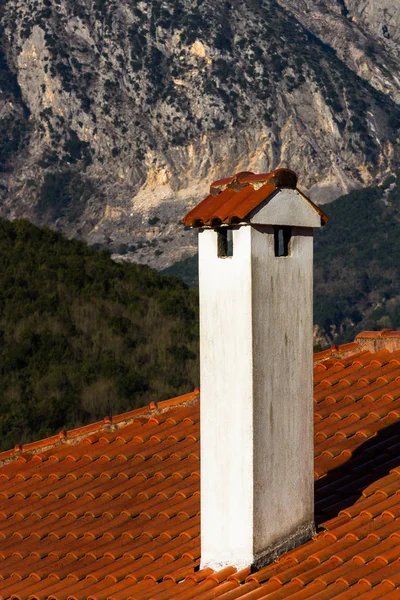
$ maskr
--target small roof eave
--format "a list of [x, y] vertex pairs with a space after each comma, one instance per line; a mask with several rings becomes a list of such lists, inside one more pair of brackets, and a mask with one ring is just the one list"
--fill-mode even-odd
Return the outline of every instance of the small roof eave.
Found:
[[306, 201], [320, 217], [320, 224], [314, 226], [324, 225], [328, 220], [324, 212], [303, 194], [297, 187], [297, 175], [289, 169], [278, 169], [269, 173], [255, 174], [247, 171], [239, 173], [235, 176], [222, 179], [211, 184], [210, 193], [204, 200], [197, 205], [181, 220], [187, 226], [199, 228], [209, 227], [213, 228], [225, 225], [235, 225], [251, 222], [250, 215], [267, 200], [280, 190], [288, 189], [297, 191], [300, 197]]

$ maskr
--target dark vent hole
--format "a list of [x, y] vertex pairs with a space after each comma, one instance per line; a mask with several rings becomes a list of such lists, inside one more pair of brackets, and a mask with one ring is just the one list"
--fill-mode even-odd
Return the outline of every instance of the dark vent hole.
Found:
[[232, 230], [227, 228], [222, 228], [217, 231], [218, 240], [217, 238], [218, 254], [218, 258], [225, 258], [233, 256], [233, 243]]
[[285, 257], [290, 255], [290, 244], [292, 232], [290, 227], [275, 227], [274, 233], [275, 257]]

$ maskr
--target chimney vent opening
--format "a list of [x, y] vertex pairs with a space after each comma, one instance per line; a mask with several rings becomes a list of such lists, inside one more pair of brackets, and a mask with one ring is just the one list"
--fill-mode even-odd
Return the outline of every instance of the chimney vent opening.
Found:
[[227, 228], [222, 228], [217, 230], [217, 242], [218, 258], [229, 258], [233, 256], [233, 241], [232, 230]]
[[287, 226], [280, 227], [274, 227], [274, 233], [275, 257], [285, 257], [290, 256], [290, 245], [292, 234], [292, 228]]

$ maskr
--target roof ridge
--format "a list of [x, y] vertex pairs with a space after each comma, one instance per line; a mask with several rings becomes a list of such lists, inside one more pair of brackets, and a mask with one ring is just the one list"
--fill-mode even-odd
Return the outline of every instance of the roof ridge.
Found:
[[[18, 444], [12, 449], [0, 452], [0, 466], [12, 461], [23, 454], [38, 454], [55, 447], [67, 443], [73, 446], [89, 435], [104, 431], [114, 431], [122, 428], [139, 418], [148, 418], [166, 412], [175, 407], [191, 405], [199, 400], [200, 390], [196, 387], [193, 391], [164, 401], [152, 402], [147, 406], [113, 416], [106, 416], [100, 421], [69, 430], [63, 430], [52, 436], [24, 444]], [[356, 356], [362, 353], [371, 352], [386, 349], [392, 352], [400, 349], [400, 331], [386, 329], [379, 331], [363, 331], [357, 335], [354, 342], [331, 346], [330, 348], [314, 353], [314, 365], [330, 358], [346, 358], [352, 355]]]
[[198, 387], [191, 392], [167, 400], [156, 402], [152, 402], [147, 406], [139, 408], [114, 416], [105, 416], [103, 420], [80, 427], [69, 430], [62, 430], [58, 434], [45, 438], [24, 444], [18, 444], [12, 449], [0, 452], [0, 466], [7, 464], [23, 454], [30, 454], [35, 455], [66, 443], [73, 445], [77, 444], [84, 438], [92, 434], [104, 431], [115, 431], [130, 424], [137, 419], [142, 418], [149, 418], [166, 412], [177, 406], [189, 406], [198, 401], [200, 391]]
[[332, 345], [330, 348], [314, 353], [314, 364], [320, 362], [329, 358], [344, 358], [350, 355], [357, 355], [362, 352], [365, 352], [365, 348], [363, 348], [356, 342], [350, 342], [340, 345]]
[[400, 350], [400, 330], [383, 329], [379, 331], [363, 331], [357, 334], [355, 341], [339, 345], [332, 345], [330, 348], [314, 353], [314, 364], [330, 358], [345, 358], [353, 354], [358, 354], [361, 352], [369, 352], [374, 353], [380, 350], [386, 350], [393, 352]]
[[230, 177], [221, 179], [216, 181], [211, 184], [210, 189], [211, 194], [220, 192], [228, 187], [236, 188], [239, 190], [245, 185], [249, 183], [257, 183], [261, 185], [269, 182], [277, 188], [284, 187], [296, 188], [297, 180], [297, 176], [295, 172], [287, 168], [283, 167], [269, 172], [259, 173], [254, 173], [250, 171], [242, 171]]

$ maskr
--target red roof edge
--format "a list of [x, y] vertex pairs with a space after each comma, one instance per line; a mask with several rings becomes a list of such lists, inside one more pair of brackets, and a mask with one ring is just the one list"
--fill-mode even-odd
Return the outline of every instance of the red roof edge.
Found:
[[327, 349], [319, 352], [314, 353], [314, 363], [318, 363], [329, 358], [345, 358], [350, 355], [357, 354], [363, 350], [358, 343], [354, 342], [350, 342], [339, 346], [334, 345]]
[[338, 346], [334, 345], [327, 349], [314, 354], [314, 363], [318, 363], [329, 358], [346, 358], [348, 355], [369, 352], [374, 353], [384, 349], [392, 352], [400, 350], [400, 331], [385, 329], [380, 331], [364, 331], [357, 334], [355, 341]]
[[82, 427], [67, 431], [62, 431], [56, 435], [29, 443], [22, 445], [17, 445], [12, 449], [0, 453], [0, 466], [8, 463], [23, 455], [36, 455], [60, 445], [67, 444], [74, 445], [89, 435], [104, 431], [117, 430], [140, 418], [148, 418], [165, 412], [177, 406], [187, 406], [198, 401], [200, 392], [199, 388], [195, 388], [192, 392], [170, 399], [159, 402], [151, 402], [150, 405], [127, 412], [113, 417], [107, 416], [102, 420]]

